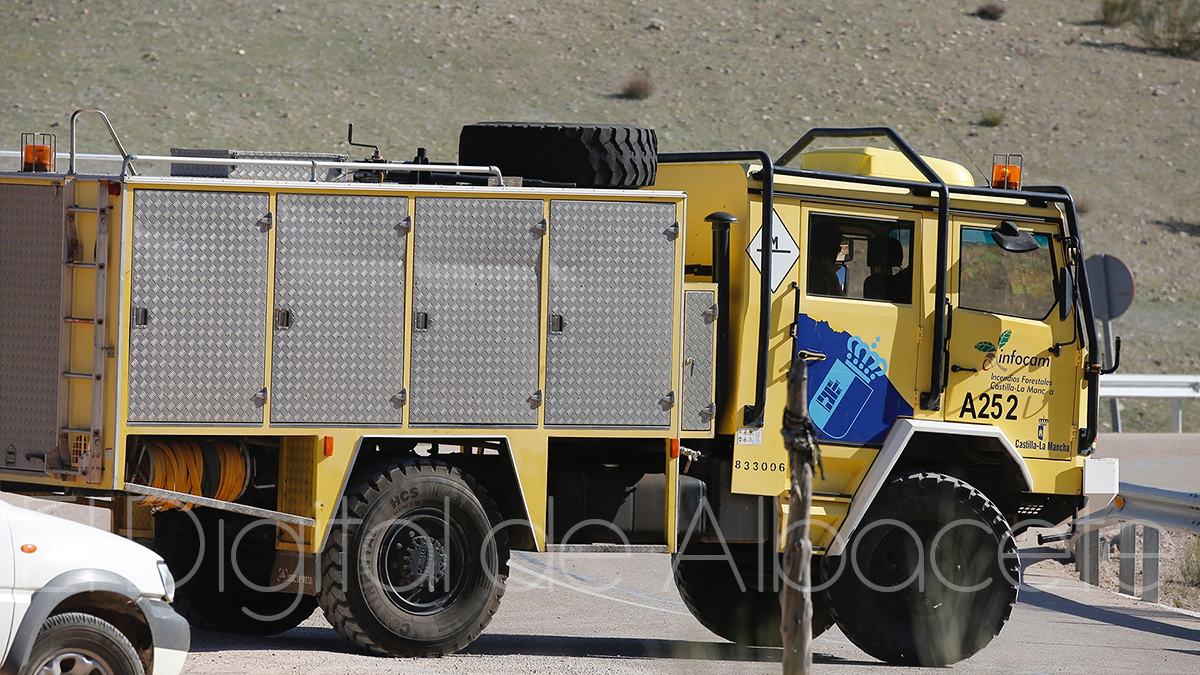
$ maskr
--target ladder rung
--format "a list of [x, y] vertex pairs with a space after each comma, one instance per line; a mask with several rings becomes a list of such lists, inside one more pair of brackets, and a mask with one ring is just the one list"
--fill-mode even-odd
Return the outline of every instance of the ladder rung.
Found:
[[66, 266], [71, 268], [94, 269], [97, 267], [97, 263], [92, 262], [66, 261]]
[[92, 430], [88, 428], [65, 427], [60, 429], [60, 432], [64, 433], [85, 434], [91, 435]]
[[75, 372], [68, 371], [63, 373], [63, 377], [74, 379], [84, 379], [89, 380], [93, 379], [95, 375], [91, 373]]
[[96, 320], [92, 318], [74, 317], [69, 316], [64, 318], [65, 323], [78, 324], [94, 324]]
[[68, 213], [99, 213], [99, 209], [94, 207], [85, 207], [77, 205], [70, 205], [65, 208]]

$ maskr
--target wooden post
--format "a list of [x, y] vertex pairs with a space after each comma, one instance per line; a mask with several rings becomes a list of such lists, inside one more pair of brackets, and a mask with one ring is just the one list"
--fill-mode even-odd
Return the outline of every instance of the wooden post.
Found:
[[801, 351], [793, 360], [788, 375], [787, 400], [783, 418], [782, 434], [790, 465], [790, 487], [787, 522], [787, 539], [784, 550], [783, 563], [786, 577], [780, 595], [781, 629], [783, 649], [782, 670], [785, 675], [808, 674], [812, 669], [811, 636], [812, 607], [811, 602], [811, 543], [809, 537], [809, 521], [814, 463], [819, 466], [820, 459], [807, 406], [807, 361], [821, 359], [817, 355]]

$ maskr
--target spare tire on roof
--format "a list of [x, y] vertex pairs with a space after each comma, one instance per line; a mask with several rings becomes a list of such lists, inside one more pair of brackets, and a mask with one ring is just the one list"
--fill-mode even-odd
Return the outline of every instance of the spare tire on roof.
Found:
[[465, 165], [496, 165], [504, 174], [554, 183], [570, 184], [585, 188], [637, 188], [654, 184], [657, 166], [657, 139], [654, 129], [624, 125], [591, 125], [488, 122], [463, 126], [460, 136], [458, 161]]

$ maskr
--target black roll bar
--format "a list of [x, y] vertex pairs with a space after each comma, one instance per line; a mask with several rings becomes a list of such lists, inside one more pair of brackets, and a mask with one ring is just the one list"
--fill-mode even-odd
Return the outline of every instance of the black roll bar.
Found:
[[[920, 395], [920, 407], [926, 410], [939, 410], [940, 398], [945, 386], [946, 338], [948, 317], [947, 276], [949, 232], [949, 189], [944, 181], [900, 134], [890, 127], [835, 127], [810, 129], [775, 161], [783, 167], [797, 157], [816, 140], [830, 138], [885, 138], [895, 146], [929, 183], [923, 189], [936, 191], [938, 195], [938, 215], [934, 322], [933, 329], [930, 380], [928, 389]], [[788, 175], [814, 178], [897, 186], [901, 181], [874, 179], [848, 174], [800, 169], [787, 171]]]

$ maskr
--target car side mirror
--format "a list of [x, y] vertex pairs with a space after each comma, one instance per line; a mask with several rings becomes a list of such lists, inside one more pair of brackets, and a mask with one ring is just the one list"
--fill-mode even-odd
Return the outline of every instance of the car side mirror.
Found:
[[1037, 241], [1029, 232], [1019, 229], [1015, 223], [1009, 220], [1005, 220], [990, 231], [993, 241], [1004, 251], [1016, 253], [1025, 253], [1035, 251], [1039, 248]]

